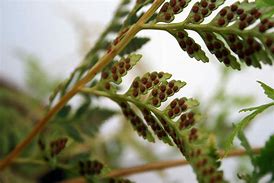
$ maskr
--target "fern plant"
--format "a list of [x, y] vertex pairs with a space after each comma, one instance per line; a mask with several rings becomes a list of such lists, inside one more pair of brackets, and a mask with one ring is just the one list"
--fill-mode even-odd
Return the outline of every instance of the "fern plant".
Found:
[[[168, 145], [177, 147], [181, 153], [191, 166], [196, 175], [198, 182], [228, 182], [224, 179], [223, 172], [220, 168], [221, 163], [214, 139], [211, 135], [200, 127], [201, 115], [196, 108], [200, 104], [196, 99], [183, 97], [179, 98], [170, 98], [187, 84], [183, 81], [171, 79], [171, 74], [164, 72], [148, 72], [142, 76], [136, 77], [125, 93], [120, 94], [119, 89], [123, 77], [141, 60], [142, 55], [134, 53], [150, 40], [149, 38], [135, 37], [137, 33], [143, 30], [163, 30], [174, 36], [182, 50], [186, 52], [189, 56], [203, 62], [209, 62], [208, 53], [214, 55], [218, 61], [233, 69], [241, 70], [241, 62], [248, 66], [262, 68], [262, 64], [272, 65], [274, 53], [273, 15], [274, 7], [271, 1], [261, 1], [255, 2], [241, 1], [227, 6], [225, 0], [202, 0], [194, 3], [187, 15], [182, 21], [174, 22], [176, 16], [186, 10], [192, 2], [188, 0], [171, 0], [166, 2], [162, 0], [137, 0], [131, 10], [128, 7], [130, 0], [122, 0], [115, 13], [111, 22], [106, 28], [94, 46], [88, 53], [81, 64], [74, 70], [68, 78], [57, 87], [50, 97], [49, 105], [47, 113], [34, 127], [24, 140], [20, 143], [1, 161], [0, 170], [4, 170], [34, 138], [40, 133], [38, 144], [41, 154], [41, 164], [48, 164], [52, 167], [58, 167], [69, 172], [71, 177], [84, 176], [89, 182], [131, 182], [128, 180], [109, 178], [108, 168], [96, 160], [91, 160], [87, 157], [72, 156], [66, 161], [59, 160], [63, 150], [69, 145], [71, 139], [80, 142], [84, 141], [83, 132], [91, 136], [92, 132], [84, 128], [91, 128], [85, 122], [88, 118], [86, 114], [98, 109], [88, 110], [92, 99], [97, 96], [109, 98], [119, 106], [124, 115], [138, 135], [150, 142], [155, 142], [156, 137]], [[249, 144], [242, 131], [245, 126], [257, 115], [273, 105], [273, 102], [265, 105], [243, 110], [245, 111], [255, 111], [236, 126], [227, 143], [231, 144], [234, 136], [238, 135], [252, 161], [255, 168], [253, 174], [240, 177], [249, 182], [257, 182], [266, 172], [274, 173], [270, 170], [273, 166], [265, 167], [261, 163], [270, 157], [271, 150], [272, 137], [260, 155], [255, 158]], [[70, 107], [67, 103], [77, 94], [83, 95], [85, 101], [73, 115]], [[203, 42], [199, 43], [189, 36], [189, 31], [194, 31], [202, 38]], [[273, 99], [273, 89], [261, 82], [267, 96]], [[66, 121], [60, 125], [44, 127], [53, 118], [55, 123], [59, 120]], [[52, 129], [59, 131], [52, 138], [47, 138]], [[73, 121], [80, 121], [84, 121], [82, 125], [64, 124]], [[117, 37], [113, 40], [109, 40], [107, 36], [114, 33]], [[104, 115], [108, 112], [110, 117], [116, 112], [104, 110]], [[61, 131], [67, 137], [60, 137]], [[149, 6], [148, 10], [144, 9]]]

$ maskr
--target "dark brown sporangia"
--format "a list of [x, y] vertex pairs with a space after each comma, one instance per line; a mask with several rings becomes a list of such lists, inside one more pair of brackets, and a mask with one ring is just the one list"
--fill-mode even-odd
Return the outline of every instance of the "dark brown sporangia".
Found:
[[[158, 22], [165, 22], [169, 24], [157, 24], [150, 27], [154, 29], [166, 30], [176, 38], [182, 50], [186, 51], [190, 57], [194, 57], [198, 61], [208, 62], [209, 60], [199, 44], [190, 37], [188, 35], [187, 30], [191, 30], [197, 32], [201, 37], [205, 43], [208, 49], [216, 58], [218, 60], [228, 66], [240, 70], [240, 65], [239, 60], [246, 64], [246, 65], [261, 68], [263, 64], [267, 64], [272, 65], [274, 54], [274, 47], [272, 42], [274, 38], [273, 29], [274, 22], [273, 18], [262, 18], [263, 15], [271, 10], [267, 8], [258, 8], [254, 2], [249, 2], [245, 1], [241, 2], [237, 2], [227, 7], [219, 8], [226, 0], [201, 0], [193, 5], [189, 14], [184, 20], [178, 23], [171, 23], [175, 17], [175, 13], [172, 8], [177, 7], [178, 2], [186, 2], [184, 8], [188, 3], [188, 1], [174, 1], [166, 2], [161, 8], [157, 18]], [[218, 11], [218, 14], [208, 23], [204, 23], [207, 18], [214, 11]]]

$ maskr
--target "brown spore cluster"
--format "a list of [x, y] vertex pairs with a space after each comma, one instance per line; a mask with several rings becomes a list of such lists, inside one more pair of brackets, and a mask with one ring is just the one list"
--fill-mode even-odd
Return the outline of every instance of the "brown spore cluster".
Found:
[[127, 70], [128, 72], [132, 67], [131, 61], [129, 57], [125, 59], [122, 59], [121, 61], [114, 63], [112, 67], [107, 71], [103, 71], [101, 74], [101, 80], [103, 80], [103, 88], [106, 90], [110, 90], [111, 88], [111, 86], [110, 82], [119, 83], [119, 79], [127, 74]]
[[227, 36], [228, 44], [233, 52], [237, 54], [240, 59], [244, 60], [247, 65], [252, 65], [252, 55], [256, 53], [257, 52], [261, 51], [262, 48], [260, 43], [255, 39], [253, 37], [249, 37], [245, 39], [245, 41], [240, 40], [235, 34], [231, 34]]
[[152, 105], [156, 107], [158, 107], [161, 103], [162, 102], [166, 101], [168, 97], [172, 96], [175, 93], [179, 91], [180, 87], [180, 81], [177, 81], [173, 80], [166, 83], [162, 83], [157, 87], [154, 88], [151, 92], [152, 97], [151, 102]]
[[187, 5], [189, 1], [190, 0], [171, 0], [168, 2], [166, 2], [163, 4], [157, 17], [157, 20], [160, 22], [172, 22], [170, 21], [174, 20], [174, 15], [180, 13]]
[[265, 40], [265, 44], [268, 49], [269, 49], [272, 54], [274, 54], [274, 48], [273, 39], [269, 37], [268, 36]]
[[114, 47], [121, 41], [129, 29], [130, 28], [125, 28], [119, 32], [118, 36], [114, 39], [112, 43], [110, 43], [107, 49], [107, 53], [108, 53], [112, 52]]
[[179, 129], [182, 130], [190, 127], [194, 125], [195, 124], [194, 113], [192, 112], [188, 112], [190, 113], [183, 114], [180, 116], [179, 123]]
[[160, 73], [154, 72], [144, 75], [142, 78], [136, 78], [133, 82], [131, 88], [132, 88], [130, 92], [131, 92], [131, 96], [136, 97], [138, 97], [140, 95], [148, 94], [146, 93], [152, 88], [160, 83], [163, 78], [164, 74], [163, 72], [158, 72]]
[[140, 136], [144, 137], [146, 139], [148, 135], [149, 132], [147, 127], [139, 116], [131, 109], [130, 105], [124, 102], [120, 103], [120, 105], [122, 109], [123, 114], [129, 119], [132, 125], [136, 130]]
[[191, 11], [193, 14], [192, 18], [192, 22], [197, 23], [199, 23], [203, 21], [205, 17], [209, 16], [212, 12], [214, 10], [217, 8], [216, 0], [201, 0], [201, 1], [194, 4], [191, 10]]
[[252, 9], [248, 11], [242, 10], [244, 11], [239, 11], [237, 12], [239, 17], [240, 22], [239, 23], [238, 27], [240, 27], [238, 28], [242, 30], [244, 29], [253, 23], [262, 15], [260, 11], [256, 8], [252, 8]]
[[155, 133], [159, 139], [169, 138], [167, 134], [163, 128], [158, 123], [155, 118], [147, 109], [143, 109], [142, 111], [144, 118], [149, 126], [150, 126]]
[[186, 151], [185, 146], [185, 142], [183, 138], [181, 136], [177, 131], [175, 127], [169, 124], [168, 123], [165, 119], [161, 118], [160, 121], [164, 129], [172, 139], [173, 141], [181, 152], [182, 153], [184, 154]]
[[68, 140], [67, 138], [61, 138], [50, 142], [50, 153], [51, 157], [53, 157], [59, 154], [65, 147]]
[[171, 102], [167, 108], [167, 113], [168, 117], [172, 119], [175, 118], [175, 117], [180, 115], [181, 113], [186, 111], [188, 107], [184, 98], [180, 98], [182, 99], [175, 99]]
[[258, 30], [263, 33], [270, 29], [274, 27], [274, 22], [267, 18], [263, 18], [265, 19], [262, 19], [258, 27]]
[[90, 160], [86, 161], [79, 161], [78, 165], [79, 167], [79, 173], [81, 176], [92, 175], [98, 175], [100, 174], [103, 167], [103, 164], [96, 160], [92, 161]]
[[230, 52], [224, 45], [221, 41], [217, 39], [215, 35], [212, 33], [211, 33], [208, 32], [203, 35], [202, 35], [205, 39], [204, 38], [207, 47], [211, 53], [215, 55], [218, 59], [219, 60], [228, 66], [231, 62], [229, 55], [230, 57]]
[[181, 48], [189, 54], [189, 55], [193, 57], [195, 53], [199, 52], [200, 50], [200, 46], [196, 43], [195, 42], [192, 38], [189, 37], [185, 31], [179, 31], [176, 36], [179, 44]]

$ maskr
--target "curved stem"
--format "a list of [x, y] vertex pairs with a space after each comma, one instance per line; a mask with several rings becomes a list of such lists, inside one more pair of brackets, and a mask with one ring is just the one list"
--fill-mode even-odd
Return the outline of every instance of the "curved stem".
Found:
[[111, 62], [116, 55], [120, 53], [141, 29], [142, 25], [147, 22], [154, 13], [160, 6], [165, 0], [155, 0], [149, 10], [139, 19], [137, 23], [133, 25], [128, 31], [124, 37], [110, 52], [105, 54], [88, 72], [85, 76], [74, 85], [71, 90], [68, 91], [48, 112], [45, 117], [38, 121], [34, 127], [24, 140], [15, 147], [12, 152], [9, 153], [5, 159], [1, 160], [0, 165], [0, 172], [7, 167], [15, 157], [17, 157], [22, 151], [32, 140], [45, 126], [49, 121], [73, 96], [77, 94], [79, 90], [95, 77], [95, 75], [103, 69], [107, 64]]
[[[108, 175], [107, 173], [107, 177], [123, 177], [131, 175], [136, 174], [142, 173], [150, 171], [161, 170], [168, 168], [172, 168], [175, 167], [188, 165], [188, 161], [184, 160], [169, 160], [165, 161], [150, 163], [142, 165], [125, 168], [123, 168], [111, 171]], [[246, 151], [242, 149], [237, 149], [228, 153], [227, 157], [225, 158], [233, 157], [242, 156], [246, 155]], [[86, 182], [84, 178], [79, 177], [79, 178], [72, 179], [63, 181], [62, 183], [84, 183]], [[254, 148], [252, 150], [254, 154], [259, 154], [261, 149], [262, 148]], [[220, 151], [219, 154], [219, 156], [223, 156], [224, 155], [224, 151]]]
[[[124, 168], [111, 171], [107, 176], [110, 177], [114, 177], [129, 176], [129, 175], [141, 173], [150, 171], [161, 170], [167, 168], [171, 168], [181, 166], [188, 165], [188, 161], [186, 160], [167, 160], [169, 161], [164, 161], [160, 162], [150, 163], [143, 165], [128, 168]], [[226, 156], [229, 157], [233, 157], [246, 155], [246, 151], [242, 149], [239, 149], [232, 151]], [[260, 152], [261, 148], [254, 148], [253, 151], [254, 154], [258, 154]], [[220, 151], [219, 154], [220, 157], [224, 155], [224, 151]]]

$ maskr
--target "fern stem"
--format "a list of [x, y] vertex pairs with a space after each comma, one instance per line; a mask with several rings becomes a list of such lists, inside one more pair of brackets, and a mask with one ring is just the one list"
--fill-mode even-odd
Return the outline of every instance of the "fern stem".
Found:
[[48, 112], [41, 120], [37, 122], [35, 126], [23, 141], [16, 146], [0, 163], [0, 172], [4, 169], [11, 163], [13, 159], [19, 155], [22, 151], [45, 126], [49, 121], [73, 96], [77, 94], [82, 87], [94, 78], [96, 74], [102, 70], [105, 66], [111, 62], [116, 55], [120, 53], [135, 36], [141, 29], [142, 25], [146, 23], [155, 12], [161, 5], [165, 0], [155, 0], [151, 7], [148, 10], [138, 21], [137, 23], [133, 25], [128, 31], [123, 39], [116, 45], [111, 52], [107, 53], [89, 70], [87, 74], [72, 87], [72, 89], [67, 92]]
[[142, 27], [142, 29], [163, 30], [167, 31], [172, 30], [182, 30], [186, 29], [195, 31], [200, 32], [198, 31], [213, 32], [220, 34], [220, 35], [225, 34], [235, 34], [243, 37], [247, 37], [251, 35], [259, 38], [262, 40], [263, 40], [265, 36], [271, 37], [274, 38], [274, 36], [272, 33], [268, 33], [262, 34], [259, 32], [255, 31], [251, 29], [245, 30], [239, 30], [238, 28], [229, 26], [230, 27], [218, 27], [213, 25], [207, 24], [191, 24], [183, 22], [178, 23], [160, 24], [144, 24]]

